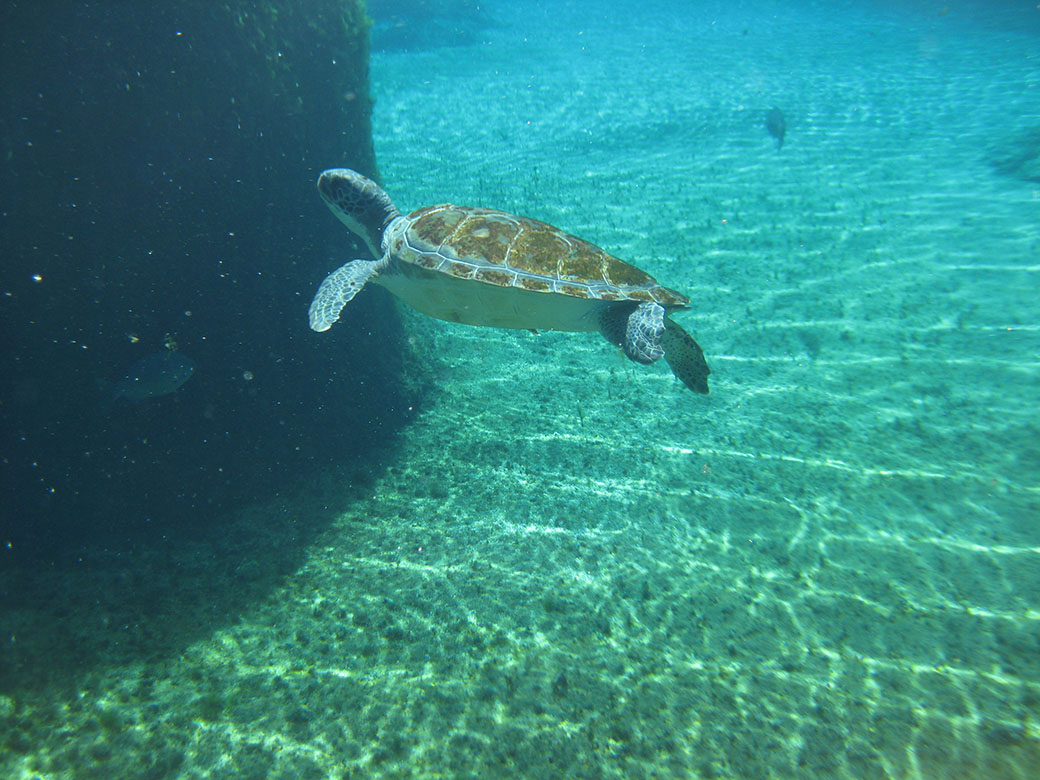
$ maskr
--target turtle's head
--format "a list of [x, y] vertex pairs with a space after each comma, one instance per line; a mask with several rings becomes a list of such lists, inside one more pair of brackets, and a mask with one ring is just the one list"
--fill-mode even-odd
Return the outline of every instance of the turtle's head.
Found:
[[375, 257], [380, 258], [383, 253], [381, 248], [383, 233], [390, 222], [400, 214], [387, 193], [373, 181], [350, 169], [341, 168], [325, 170], [318, 178], [317, 187], [322, 198], [338, 219], [363, 240]]

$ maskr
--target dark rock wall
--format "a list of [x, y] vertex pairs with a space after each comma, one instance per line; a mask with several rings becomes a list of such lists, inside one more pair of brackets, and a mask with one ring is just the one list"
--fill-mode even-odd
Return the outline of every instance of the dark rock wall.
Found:
[[[367, 461], [404, 419], [412, 383], [403, 375], [402, 336], [394, 310], [377, 290], [359, 297], [334, 331], [318, 335], [306, 328], [306, 306], [325, 273], [362, 251], [316, 196], [313, 180], [324, 167], [346, 165], [376, 176], [369, 120], [367, 20], [359, 0], [328, 0], [214, 3], [197, 0], [177, 3], [6, 3], [0, 13], [0, 243], [2, 247], [0, 314], [4, 342], [0, 390], [5, 498], [0, 527], [9, 554], [41, 547], [73, 549], [84, 540], [114, 545], [174, 522], [180, 530], [254, 499], [276, 495], [348, 460]], [[106, 388], [134, 361], [161, 348], [168, 335], [199, 367], [178, 393], [136, 404], [105, 402]]]

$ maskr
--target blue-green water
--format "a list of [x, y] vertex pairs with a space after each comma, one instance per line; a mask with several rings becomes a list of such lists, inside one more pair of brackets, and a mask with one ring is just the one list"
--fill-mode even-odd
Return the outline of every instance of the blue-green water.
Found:
[[[711, 396], [692, 395], [661, 365], [638, 367], [595, 334], [510, 332], [448, 324], [403, 311], [409, 361], [421, 362], [430, 384], [384, 453], [356, 465], [299, 470], [296, 491], [219, 516], [220, 539], [192, 536], [143, 556], [129, 571], [98, 549], [86, 552], [107, 592], [146, 589], [143, 606], [45, 618], [30, 610], [9, 610], [3, 632], [68, 664], [65, 632], [106, 637], [113, 659], [28, 691], [11, 685], [0, 702], [5, 777], [145, 776], [164, 777], [920, 778], [1027, 779], [1040, 774], [1040, 183], [1028, 179], [1040, 150], [1011, 172], [994, 165], [1040, 124], [1040, 10], [1014, 5], [649, 3], [490, 3], [451, 48], [399, 38], [372, 53], [373, 134], [382, 180], [402, 211], [444, 201], [502, 208], [546, 221], [600, 245], [691, 297], [693, 310], [676, 316], [703, 346], [713, 373]], [[298, 267], [299, 305], [279, 326], [306, 329], [306, 303], [324, 274], [349, 258], [333, 252]], [[381, 338], [379, 329], [342, 326], [304, 337], [333, 354], [350, 340]], [[349, 239], [314, 193], [310, 203], [291, 204], [328, 231], [329, 245]], [[77, 586], [75, 571], [40, 580], [56, 599]], [[764, 126], [775, 105], [787, 118], [782, 150]], [[174, 613], [183, 630], [155, 628]], [[378, 432], [329, 430], [331, 439]]]

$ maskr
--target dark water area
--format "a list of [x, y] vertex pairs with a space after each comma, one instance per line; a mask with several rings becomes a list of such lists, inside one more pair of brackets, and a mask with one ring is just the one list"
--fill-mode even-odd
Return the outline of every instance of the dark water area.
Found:
[[[328, 216], [313, 187], [317, 172], [331, 165], [349, 165], [375, 174], [368, 118], [365, 20], [349, 3], [313, 3], [306, 14], [276, 3], [186, 3], [171, 7], [125, 3], [5, 4], [0, 25], [2, 40], [0, 222], [4, 346], [0, 379], [4, 497], [0, 529], [6, 559], [75, 556], [83, 543], [118, 549], [166, 534], [190, 534], [244, 502], [297, 488], [313, 468], [375, 457], [405, 420], [414, 387], [405, 387], [398, 343], [402, 335], [392, 307], [373, 295], [351, 309], [343, 338], [321, 341], [305, 327], [310, 288], [333, 265], [361, 250]], [[192, 378], [174, 394], [132, 402], [103, 403], [129, 365], [161, 348], [167, 339], [198, 366]], [[351, 340], [350, 329], [378, 331], [381, 344]]]

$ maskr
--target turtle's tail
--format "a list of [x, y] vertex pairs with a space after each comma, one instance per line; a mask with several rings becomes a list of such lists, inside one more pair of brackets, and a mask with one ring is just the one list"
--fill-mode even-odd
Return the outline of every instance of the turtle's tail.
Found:
[[709, 394], [708, 379], [710, 371], [701, 348], [689, 333], [677, 324], [666, 318], [662, 344], [665, 359], [674, 374], [692, 391], [702, 394]]

